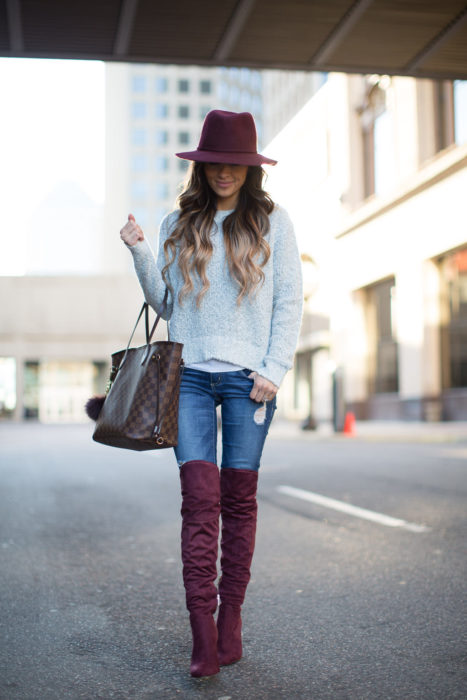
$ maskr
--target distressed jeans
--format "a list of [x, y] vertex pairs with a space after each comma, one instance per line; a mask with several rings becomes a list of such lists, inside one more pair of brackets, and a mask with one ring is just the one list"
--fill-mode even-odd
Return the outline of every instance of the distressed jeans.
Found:
[[244, 369], [237, 371], [212, 373], [194, 369], [184, 368], [180, 389], [178, 445], [174, 449], [179, 467], [186, 461], [203, 460], [217, 464], [217, 418], [216, 407], [221, 405], [222, 431], [222, 459], [221, 468], [233, 468], [257, 471], [260, 465], [261, 456], [266, 437], [276, 408], [276, 396], [270, 401], [259, 403], [249, 398], [254, 381], [248, 377], [252, 370]]

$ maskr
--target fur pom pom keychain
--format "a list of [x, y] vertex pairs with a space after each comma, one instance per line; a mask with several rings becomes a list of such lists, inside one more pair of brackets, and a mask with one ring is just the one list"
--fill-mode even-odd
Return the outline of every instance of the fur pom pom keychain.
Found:
[[90, 398], [86, 403], [84, 408], [86, 413], [91, 420], [96, 421], [104, 403], [106, 395], [98, 395]]

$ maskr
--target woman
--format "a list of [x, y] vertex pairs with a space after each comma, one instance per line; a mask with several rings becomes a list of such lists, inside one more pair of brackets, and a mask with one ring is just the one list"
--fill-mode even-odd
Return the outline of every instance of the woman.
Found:
[[[256, 493], [261, 454], [276, 405], [276, 392], [292, 362], [300, 324], [302, 301], [300, 260], [290, 219], [262, 189], [263, 163], [277, 163], [257, 153], [255, 124], [251, 114], [214, 110], [206, 116], [197, 150], [175, 155], [193, 161], [188, 183], [179, 198], [179, 209], [166, 216], [161, 225], [157, 261], [132, 214], [120, 233], [133, 255], [136, 272], [148, 303], [156, 310], [160, 307], [167, 284], [170, 296], [164, 316], [169, 322], [171, 340], [183, 343], [185, 367], [181, 383], [179, 414], [179, 441], [175, 451], [180, 471], [182, 498], [182, 550], [183, 576], [193, 639], [191, 675], [202, 676], [217, 674], [219, 666], [233, 663], [242, 657], [241, 608], [249, 579], [256, 531]], [[222, 419], [222, 459], [220, 473], [217, 464], [217, 430], [216, 407], [220, 404]], [[222, 517], [221, 552], [221, 579], [216, 590], [219, 522]], [[220, 604], [217, 623], [213, 620], [219, 592]]]

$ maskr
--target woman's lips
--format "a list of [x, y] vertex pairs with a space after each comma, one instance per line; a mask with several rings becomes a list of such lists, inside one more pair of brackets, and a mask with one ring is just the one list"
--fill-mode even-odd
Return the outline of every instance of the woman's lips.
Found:
[[221, 182], [217, 181], [216, 184], [219, 187], [224, 188], [232, 186], [235, 183], [231, 182]]

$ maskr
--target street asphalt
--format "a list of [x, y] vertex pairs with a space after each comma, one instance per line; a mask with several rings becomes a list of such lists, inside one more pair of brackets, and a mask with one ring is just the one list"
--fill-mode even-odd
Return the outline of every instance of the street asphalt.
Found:
[[[179, 562], [180, 501], [177, 468], [171, 451], [135, 453], [92, 443], [90, 425], [52, 426], [0, 423], [0, 699], [5, 700], [181, 699], [232, 700], [463, 700], [467, 699], [466, 651], [466, 553], [467, 431], [424, 432], [363, 430], [356, 438], [303, 432], [280, 423], [272, 427], [261, 466], [257, 544], [251, 580], [244, 608], [244, 659], [209, 679], [192, 679], [189, 674], [191, 640]], [[365, 510], [346, 513], [349, 504]], [[396, 518], [388, 526], [381, 515]]]

